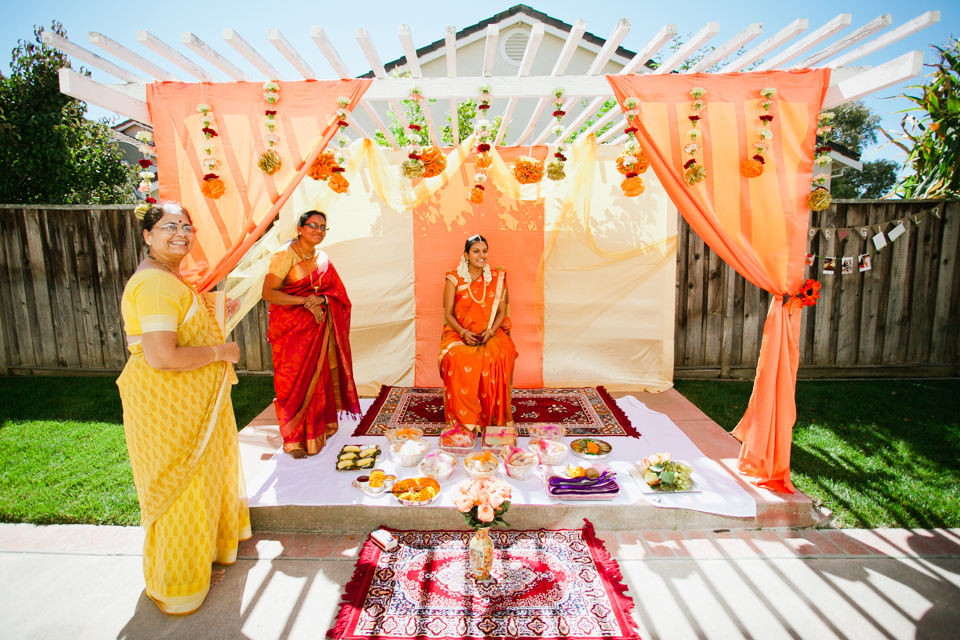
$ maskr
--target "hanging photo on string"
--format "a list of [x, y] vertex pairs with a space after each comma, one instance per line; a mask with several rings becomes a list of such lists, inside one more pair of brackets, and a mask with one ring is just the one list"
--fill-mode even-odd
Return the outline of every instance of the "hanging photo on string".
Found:
[[906, 230], [901, 220], [899, 223], [898, 221], [892, 230], [887, 234], [889, 240], [892, 242], [904, 234]]
[[832, 275], [835, 273], [836, 265], [836, 257], [825, 257], [823, 263], [823, 273], [827, 275]]
[[847, 257], [843, 257], [841, 260], [841, 273], [844, 275], [849, 275], [854, 273], [854, 258], [851, 256]]
[[868, 271], [872, 269], [872, 262], [871, 257], [867, 254], [863, 254], [858, 256], [858, 266], [861, 273]]
[[880, 230], [872, 239], [876, 250], [879, 251], [888, 244], [884, 233]]

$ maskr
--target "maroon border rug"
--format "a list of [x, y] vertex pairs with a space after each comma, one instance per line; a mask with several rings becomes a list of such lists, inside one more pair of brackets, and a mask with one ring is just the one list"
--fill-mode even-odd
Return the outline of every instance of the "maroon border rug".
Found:
[[[640, 435], [620, 408], [603, 387], [576, 388], [513, 389], [512, 408], [517, 429], [521, 436], [527, 435], [526, 427], [547, 424], [564, 425], [569, 436], [613, 437], [618, 436], [636, 437]], [[384, 435], [391, 428], [415, 426], [424, 430], [425, 436], [439, 436], [445, 425], [444, 421], [442, 388], [393, 387], [383, 386], [376, 400], [365, 414], [354, 432], [353, 437]]]
[[393, 531], [401, 546], [391, 552], [381, 551], [369, 538], [362, 548], [353, 577], [346, 589], [334, 627], [326, 635], [333, 640], [455, 640], [462, 638], [493, 638], [587, 640], [639, 640], [637, 624], [630, 614], [635, 605], [629, 596], [618, 565], [595, 535], [593, 525], [587, 520], [582, 530], [490, 531], [494, 544], [494, 562], [490, 581], [476, 581], [469, 572], [468, 549], [472, 531]]

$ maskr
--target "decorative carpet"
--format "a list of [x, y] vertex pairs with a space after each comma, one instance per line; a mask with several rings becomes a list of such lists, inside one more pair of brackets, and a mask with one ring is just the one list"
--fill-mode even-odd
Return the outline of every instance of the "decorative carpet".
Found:
[[[526, 427], [547, 424], [559, 424], [565, 427], [568, 435], [577, 436], [611, 437], [618, 436], [639, 437], [639, 433], [603, 387], [591, 388], [566, 388], [514, 389], [512, 400], [514, 419], [519, 435], [527, 436]], [[393, 387], [383, 386], [378, 397], [363, 417], [353, 434], [354, 437], [371, 436], [383, 436], [388, 429], [413, 426], [423, 429], [426, 436], [438, 436], [445, 427], [442, 388]]]
[[468, 550], [472, 531], [392, 531], [400, 545], [392, 552], [381, 551], [369, 538], [361, 551], [354, 575], [346, 590], [334, 628], [326, 636], [336, 640], [452, 640], [462, 638], [540, 638], [572, 640], [639, 640], [637, 625], [629, 613], [634, 607], [617, 564], [594, 534], [593, 525], [586, 520], [583, 530], [490, 531], [494, 544], [494, 560], [490, 581], [476, 581], [470, 572]]

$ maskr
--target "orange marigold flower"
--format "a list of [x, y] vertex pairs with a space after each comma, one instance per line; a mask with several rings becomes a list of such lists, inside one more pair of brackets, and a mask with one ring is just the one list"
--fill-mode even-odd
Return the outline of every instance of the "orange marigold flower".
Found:
[[333, 151], [324, 151], [317, 159], [308, 170], [308, 176], [315, 180], [328, 180], [332, 174], [332, 168], [339, 165], [335, 162]]
[[762, 175], [765, 166], [753, 158], [748, 158], [741, 164], [741, 174], [747, 178], [754, 178]]
[[635, 197], [644, 192], [645, 188], [643, 180], [638, 176], [634, 176], [625, 179], [621, 184], [621, 187], [627, 197]]
[[214, 179], [212, 180], [204, 181], [201, 187], [201, 192], [204, 197], [216, 200], [223, 196], [225, 192], [225, 186], [223, 181], [219, 179]]
[[328, 184], [333, 191], [340, 194], [345, 193], [349, 186], [349, 182], [344, 178], [342, 173], [334, 173], [328, 180]]

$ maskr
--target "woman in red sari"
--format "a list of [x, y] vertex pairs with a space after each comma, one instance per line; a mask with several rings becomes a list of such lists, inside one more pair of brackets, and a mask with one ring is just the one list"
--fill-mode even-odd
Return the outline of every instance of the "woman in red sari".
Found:
[[269, 272], [265, 278], [262, 297], [270, 303], [268, 339], [272, 346], [276, 398], [274, 402], [285, 449], [296, 459], [318, 453], [338, 428], [338, 412], [359, 415], [360, 410], [353, 374], [349, 337], [351, 304], [344, 286], [331, 262], [318, 246], [324, 240], [327, 230], [326, 214], [309, 210], [301, 216], [297, 226], [298, 236], [272, 257]]
[[487, 261], [488, 242], [481, 235], [468, 238], [458, 270], [447, 272], [444, 293], [444, 325], [439, 356], [440, 371], [444, 382], [446, 422], [451, 426], [458, 424], [477, 435], [485, 426], [514, 426], [511, 405], [513, 369], [518, 353], [509, 334], [510, 322], [506, 315], [507, 288], [505, 270], [501, 267], [492, 270]]

